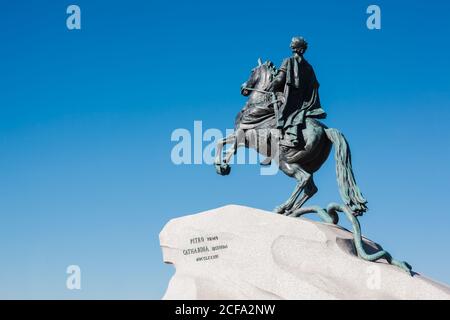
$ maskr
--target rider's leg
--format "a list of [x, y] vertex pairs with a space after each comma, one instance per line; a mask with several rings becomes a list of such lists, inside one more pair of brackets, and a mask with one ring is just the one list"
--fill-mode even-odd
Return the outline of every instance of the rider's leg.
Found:
[[279, 153], [280, 141], [282, 133], [281, 130], [276, 130], [272, 129], [271, 131], [270, 129], [270, 150], [267, 151], [267, 156], [264, 160], [260, 162], [260, 165], [265, 166], [270, 166], [274, 158], [276, 162], [279, 162]]

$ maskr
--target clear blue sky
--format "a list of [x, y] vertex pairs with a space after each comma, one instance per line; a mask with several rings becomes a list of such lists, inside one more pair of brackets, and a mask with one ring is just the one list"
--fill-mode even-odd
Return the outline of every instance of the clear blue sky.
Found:
[[[258, 57], [279, 63], [290, 54], [289, 42], [292, 35], [303, 35], [311, 44], [306, 56], [315, 69], [321, 85], [321, 100], [328, 114], [326, 124], [343, 131], [351, 145], [356, 177], [371, 209], [362, 219], [364, 234], [381, 244], [395, 256], [411, 263], [414, 269], [440, 281], [450, 283], [450, 211], [448, 204], [450, 185], [450, 120], [449, 3], [445, 1], [375, 1], [382, 8], [382, 30], [370, 32], [366, 27], [366, 8], [373, 2], [359, 1], [77, 1], [13, 1], [1, 3], [0, 15], [0, 298], [161, 298], [173, 271], [173, 266], [163, 264], [157, 235], [168, 219], [233, 203], [270, 210], [288, 197], [295, 182], [281, 173], [276, 176], [261, 176], [257, 165], [234, 166], [229, 177], [221, 177], [208, 165], [174, 166], [170, 158], [172, 131], [177, 128], [192, 129], [194, 120], [202, 120], [205, 128], [231, 129], [235, 115], [246, 101], [239, 93], [239, 85], [246, 80]], [[324, 205], [339, 200], [333, 161], [331, 157], [315, 178], [320, 193], [310, 203]], [[82, 291], [70, 291], [65, 288], [66, 266], [78, 264], [82, 271]], [[69, 31], [65, 25], [67, 5], [78, 4], [82, 12], [82, 31]]]

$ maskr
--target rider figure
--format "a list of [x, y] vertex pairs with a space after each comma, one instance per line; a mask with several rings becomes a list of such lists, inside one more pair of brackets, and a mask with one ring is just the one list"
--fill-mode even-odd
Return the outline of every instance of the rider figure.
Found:
[[312, 67], [305, 59], [303, 55], [307, 49], [308, 45], [304, 38], [300, 37], [293, 37], [290, 46], [294, 55], [284, 60], [279, 71], [267, 89], [268, 91], [283, 92], [283, 101], [279, 109], [279, 115], [277, 121], [277, 128], [283, 130], [284, 136], [280, 144], [290, 147], [302, 147], [303, 138], [302, 133], [306, 117], [312, 117], [321, 119], [326, 118], [326, 112], [321, 108], [318, 90], [319, 85]]

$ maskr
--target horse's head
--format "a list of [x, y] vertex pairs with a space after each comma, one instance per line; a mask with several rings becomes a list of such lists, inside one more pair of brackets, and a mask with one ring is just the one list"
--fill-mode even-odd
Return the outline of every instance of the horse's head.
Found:
[[259, 93], [248, 89], [265, 90], [272, 80], [277, 71], [275, 67], [271, 61], [267, 61], [264, 63], [262, 63], [261, 59], [258, 59], [258, 65], [252, 69], [249, 79], [241, 85], [241, 94], [245, 96], [252, 95], [256, 95]]

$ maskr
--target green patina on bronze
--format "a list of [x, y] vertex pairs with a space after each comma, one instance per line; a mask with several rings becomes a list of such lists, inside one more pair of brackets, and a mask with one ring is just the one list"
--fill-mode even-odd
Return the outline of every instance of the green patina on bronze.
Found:
[[301, 208], [289, 214], [290, 217], [299, 217], [302, 215], [309, 213], [316, 213], [324, 222], [328, 223], [337, 224], [339, 220], [337, 212], [343, 212], [352, 225], [353, 230], [354, 244], [358, 256], [363, 259], [369, 261], [376, 261], [384, 258], [387, 262], [400, 268], [409, 274], [413, 276], [412, 267], [407, 262], [394, 259], [388, 251], [382, 250], [372, 254], [368, 254], [364, 249], [360, 224], [357, 217], [346, 206], [335, 203], [330, 203], [326, 209], [316, 206]]

